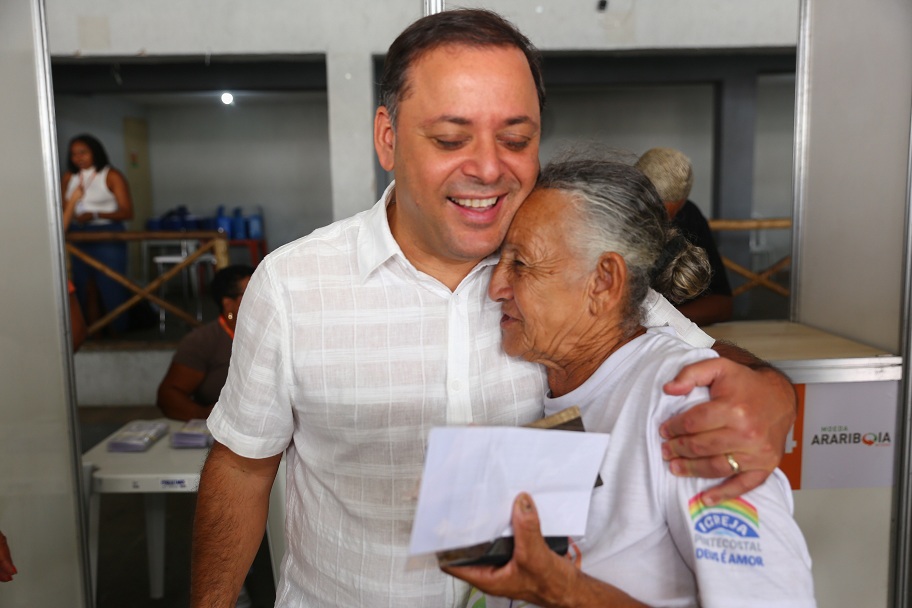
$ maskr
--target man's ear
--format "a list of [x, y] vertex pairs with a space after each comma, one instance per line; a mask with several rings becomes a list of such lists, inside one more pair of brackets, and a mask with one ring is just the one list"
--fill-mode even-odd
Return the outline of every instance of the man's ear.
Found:
[[623, 298], [626, 289], [627, 275], [626, 261], [617, 252], [605, 252], [600, 255], [594, 271], [591, 292], [591, 298], [594, 308], [593, 312], [601, 312], [614, 305]]
[[379, 106], [375, 114], [374, 127], [374, 141], [375, 149], [380, 165], [387, 171], [392, 171], [394, 168], [394, 159], [395, 133], [388, 110], [385, 106]]

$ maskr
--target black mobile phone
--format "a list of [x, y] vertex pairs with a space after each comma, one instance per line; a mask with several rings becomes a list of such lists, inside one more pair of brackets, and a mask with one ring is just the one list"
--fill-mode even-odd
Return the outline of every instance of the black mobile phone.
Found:
[[[443, 552], [437, 554], [439, 566], [457, 566], [486, 565], [501, 566], [509, 562], [512, 556], [514, 545], [514, 537], [502, 537], [494, 541], [464, 548]], [[560, 555], [565, 555], [569, 548], [569, 537], [545, 537], [545, 541], [551, 550]]]

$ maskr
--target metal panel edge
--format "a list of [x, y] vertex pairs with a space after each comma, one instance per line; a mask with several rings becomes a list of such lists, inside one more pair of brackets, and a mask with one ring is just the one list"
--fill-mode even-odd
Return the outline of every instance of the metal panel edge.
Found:
[[851, 382], [886, 381], [899, 381], [903, 376], [902, 358], [895, 356], [878, 357], [853, 359], [831, 359], [776, 361], [775, 366], [787, 374], [794, 383]]
[[912, 503], [912, 437], [912, 384], [909, 377], [912, 355], [912, 107], [910, 107], [909, 145], [907, 171], [906, 202], [904, 225], [903, 278], [901, 310], [901, 344], [903, 381], [901, 385], [897, 419], [897, 437], [900, 448], [897, 452], [894, 467], [894, 483], [895, 487], [893, 512], [894, 532], [891, 536], [892, 583], [889, 588], [891, 593], [890, 604], [896, 606], [906, 606], [912, 598]]
[[[48, 230], [52, 232], [50, 241], [55, 250], [52, 257], [54, 269], [56, 299], [65, 331], [64, 344], [72, 344], [72, 330], [66, 285], [66, 265], [64, 253], [61, 204], [62, 196], [60, 188], [55, 116], [49, 44], [47, 34], [47, 22], [44, 0], [31, 0], [36, 63], [35, 67], [41, 136], [46, 198], [49, 219]], [[89, 607], [94, 606], [94, 597], [90, 571], [85, 507], [87, 502], [82, 494], [84, 485], [75, 396], [75, 378], [72, 348], [66, 348], [61, 351], [62, 365], [67, 381], [67, 415], [72, 462], [73, 486], [76, 490], [75, 502], [76, 528], [80, 547], [82, 579], [83, 605]]]
[[810, 22], [811, 0], [801, 0], [799, 11], [799, 32], [797, 46], [795, 120], [793, 172], [793, 212], [790, 321], [800, 323], [799, 308], [800, 304], [801, 264], [801, 238], [806, 196], [806, 171], [808, 148], [809, 118], [810, 58]]

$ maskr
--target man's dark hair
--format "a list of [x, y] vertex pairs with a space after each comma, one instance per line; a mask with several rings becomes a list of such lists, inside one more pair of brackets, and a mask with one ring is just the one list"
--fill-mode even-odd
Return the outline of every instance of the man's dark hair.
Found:
[[223, 312], [222, 303], [222, 299], [226, 297], [235, 298], [242, 294], [239, 285], [240, 281], [253, 275], [254, 269], [247, 265], [238, 264], [228, 266], [216, 272], [210, 285], [210, 294], [215, 302], [220, 314]]
[[408, 70], [421, 56], [441, 46], [453, 44], [477, 47], [514, 47], [522, 51], [528, 62], [537, 91], [540, 111], [544, 109], [545, 97], [540, 54], [531, 41], [512, 24], [493, 11], [478, 9], [454, 9], [426, 16], [414, 22], [399, 35], [389, 48], [380, 81], [380, 105], [385, 106], [389, 113], [392, 125], [395, 129], [399, 102], [409, 93]]
[[67, 148], [67, 168], [71, 173], [78, 174], [80, 170], [73, 162], [71, 158], [70, 151], [74, 143], [79, 142], [87, 146], [92, 153], [93, 165], [96, 171], [100, 171], [109, 164], [109, 158], [101, 142], [93, 136], [88, 134], [80, 134], [71, 139]]

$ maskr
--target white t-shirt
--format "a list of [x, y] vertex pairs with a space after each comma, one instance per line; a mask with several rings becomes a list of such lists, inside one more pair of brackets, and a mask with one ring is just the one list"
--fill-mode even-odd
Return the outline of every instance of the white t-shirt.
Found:
[[[674, 477], [661, 457], [660, 423], [671, 416], [709, 399], [707, 389], [701, 388], [682, 398], [665, 395], [661, 388], [684, 365], [716, 356], [713, 350], [691, 348], [667, 328], [651, 329], [613, 353], [583, 385], [562, 397], [545, 399], [545, 415], [576, 405], [580, 407], [586, 431], [611, 434], [608, 453], [599, 473], [605, 484], [593, 490], [586, 535], [573, 541], [569, 555], [585, 573], [608, 582], [649, 606], [760, 607], [815, 607], [810, 558], [802, 535], [792, 516], [792, 496], [786, 477], [778, 470], [761, 487], [739, 498], [708, 509], [699, 500], [700, 493], [719, 482], [714, 480]], [[487, 608], [512, 605], [508, 599], [487, 597]], [[512, 602], [513, 608], [527, 604]]]
[[[68, 198], [77, 187], [82, 186], [84, 194], [81, 200], [76, 203], [75, 216], [85, 213], [109, 213], [117, 211], [118, 205], [116, 198], [113, 193], [108, 187], [106, 181], [111, 166], [105, 166], [99, 173], [92, 167], [82, 170], [78, 173], [72, 175], [67, 185], [66, 199]], [[111, 223], [111, 220], [104, 219], [90, 220], [90, 224], [97, 225]]]
[[440, 572], [434, 559], [408, 561], [407, 549], [429, 429], [434, 426], [470, 424], [521, 425], [541, 417], [546, 381], [542, 367], [503, 354], [499, 324], [501, 307], [486, 296], [495, 256], [482, 261], [452, 293], [444, 284], [412, 267], [391, 235], [386, 213], [387, 191], [372, 209], [328, 226], [270, 253], [251, 278], [240, 310], [227, 382], [208, 420], [213, 436], [240, 456], [266, 458], [286, 450], [286, 553], [277, 590], [277, 607], [462, 606], [469, 586]]

